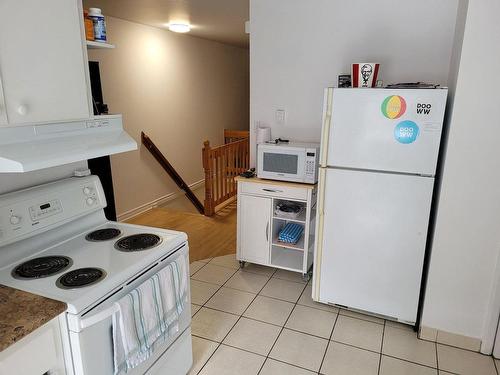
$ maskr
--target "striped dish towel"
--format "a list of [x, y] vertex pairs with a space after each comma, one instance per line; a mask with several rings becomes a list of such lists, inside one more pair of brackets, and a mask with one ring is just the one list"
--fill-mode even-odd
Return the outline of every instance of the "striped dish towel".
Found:
[[113, 316], [114, 375], [119, 375], [127, 372], [149, 358], [155, 351], [156, 347], [178, 332], [178, 320], [187, 302], [188, 291], [187, 287], [188, 273], [186, 256], [181, 256], [169, 264], [159, 272], [115, 303], [117, 312]]
[[284, 227], [280, 232], [278, 236], [278, 240], [282, 242], [288, 243], [295, 244], [298, 242], [303, 232], [303, 226], [297, 223], [287, 223]]

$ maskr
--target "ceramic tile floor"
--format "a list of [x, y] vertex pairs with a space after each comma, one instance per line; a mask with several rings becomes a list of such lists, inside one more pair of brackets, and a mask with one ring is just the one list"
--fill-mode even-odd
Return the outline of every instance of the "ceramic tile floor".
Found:
[[221, 257], [193, 262], [190, 267], [191, 272], [192, 326], [194, 364], [189, 374], [212, 375], [306, 375], [310, 374], [339, 375], [436, 375], [462, 374], [467, 375], [499, 375], [500, 362], [496, 363], [491, 357], [445, 345], [419, 340], [411, 328], [397, 323], [317, 303], [311, 299], [311, 285], [303, 281], [300, 274], [249, 264], [241, 271], [233, 254]]

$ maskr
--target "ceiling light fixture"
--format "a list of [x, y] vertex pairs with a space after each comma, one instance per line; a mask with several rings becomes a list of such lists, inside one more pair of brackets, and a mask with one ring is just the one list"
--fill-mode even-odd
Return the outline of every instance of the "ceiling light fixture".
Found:
[[186, 33], [190, 31], [191, 30], [191, 26], [190, 25], [186, 23], [182, 23], [176, 22], [177, 23], [172, 23], [168, 24], [168, 29], [173, 32], [182, 33]]

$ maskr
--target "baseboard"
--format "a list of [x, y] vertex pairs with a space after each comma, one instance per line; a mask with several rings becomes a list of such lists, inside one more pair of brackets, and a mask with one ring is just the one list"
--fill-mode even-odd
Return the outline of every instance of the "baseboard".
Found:
[[[116, 216], [118, 221], [125, 221], [137, 216], [154, 208], [160, 206], [169, 202], [186, 194], [182, 191], [177, 191], [165, 195], [154, 200], [127, 211]], [[188, 185], [190, 189], [194, 190], [204, 185], [204, 179]]]
[[444, 331], [429, 327], [421, 326], [420, 328], [418, 337], [423, 340], [435, 342], [468, 350], [476, 352], [480, 351], [481, 344], [481, 340], [477, 338], [461, 335]]

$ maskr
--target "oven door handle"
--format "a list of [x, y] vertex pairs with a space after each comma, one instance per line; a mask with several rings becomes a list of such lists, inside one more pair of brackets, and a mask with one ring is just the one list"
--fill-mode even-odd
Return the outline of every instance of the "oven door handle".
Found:
[[113, 305], [106, 309], [87, 318], [81, 319], [79, 325], [80, 330], [81, 330], [85, 329], [102, 321], [116, 313], [119, 309], [118, 305], [114, 304]]

